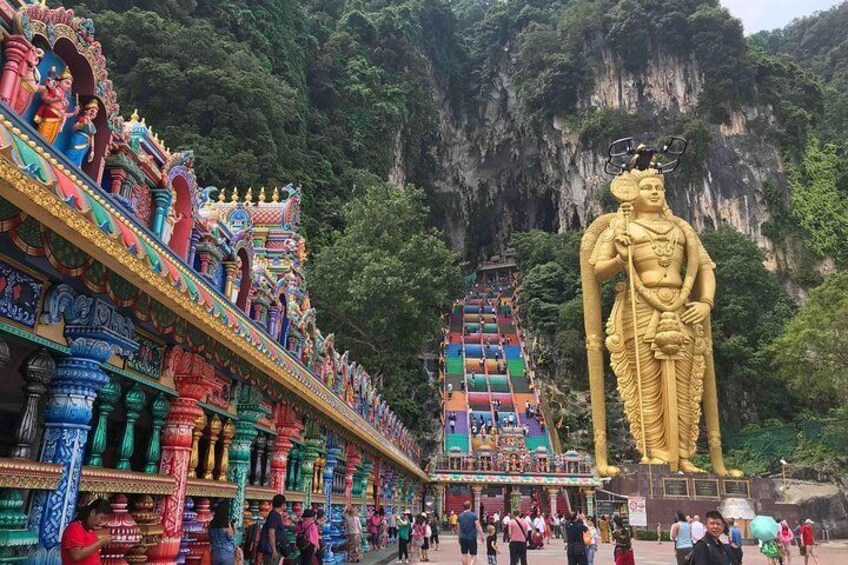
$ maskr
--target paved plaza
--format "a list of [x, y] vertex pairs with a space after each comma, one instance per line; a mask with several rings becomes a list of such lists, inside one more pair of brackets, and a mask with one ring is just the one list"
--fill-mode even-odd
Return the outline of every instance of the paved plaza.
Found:
[[[659, 545], [655, 542], [638, 541], [634, 543], [636, 565], [675, 565], [671, 542], [665, 542]], [[567, 561], [562, 541], [555, 540], [543, 550], [528, 551], [528, 565], [565, 565]], [[439, 551], [430, 551], [430, 563], [434, 565], [456, 565], [461, 564], [458, 541], [455, 536], [443, 535]], [[848, 565], [848, 542], [837, 541], [818, 546], [819, 565]], [[746, 556], [743, 561], [744, 565], [767, 565], [767, 559], [758, 553], [757, 546], [745, 546]], [[600, 547], [594, 561], [595, 565], [613, 565], [612, 545], [608, 544]], [[498, 565], [509, 565], [508, 548], [503, 545], [498, 561]], [[486, 565], [485, 551], [481, 544], [482, 554], [478, 555], [476, 565]], [[798, 556], [796, 547], [791, 565], [803, 565], [803, 560]]]

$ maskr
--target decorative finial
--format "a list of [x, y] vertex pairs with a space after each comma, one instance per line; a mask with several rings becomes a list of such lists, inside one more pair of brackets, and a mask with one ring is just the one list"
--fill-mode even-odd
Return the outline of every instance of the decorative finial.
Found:
[[141, 120], [141, 124], [145, 126], [146, 126], [146, 117], [142, 117]]
[[273, 192], [272, 199], [273, 202], [279, 202], [280, 198], [279, 191], [279, 187], [275, 187]]
[[259, 202], [261, 203], [265, 203], [266, 201], [265, 188], [263, 185], [260, 190], [259, 197]]
[[238, 188], [234, 186], [233, 191], [231, 197], [231, 202], [235, 203], [238, 202], [239, 197], [238, 192]]
[[131, 122], [138, 122], [139, 120], [139, 116], [138, 111], [139, 110], [135, 109], [134, 110], [130, 117]]
[[248, 203], [252, 202], [253, 198], [252, 193], [252, 187], [249, 187], [246, 194], [244, 198], [244, 202]]
[[225, 202], [225, 193], [223, 189], [220, 189], [217, 201], [222, 204]]

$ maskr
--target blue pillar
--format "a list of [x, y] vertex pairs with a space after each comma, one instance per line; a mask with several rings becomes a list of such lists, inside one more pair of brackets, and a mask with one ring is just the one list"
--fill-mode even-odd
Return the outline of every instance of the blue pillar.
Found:
[[154, 211], [151, 227], [151, 231], [157, 236], [161, 237], [165, 219], [173, 198], [172, 194], [170, 190], [151, 190], [151, 194], [153, 195]]
[[332, 505], [333, 499], [334, 475], [334, 471], [341, 453], [341, 449], [335, 443], [335, 439], [331, 432], [328, 436], [328, 446], [326, 452], [323, 474], [323, 483], [326, 500], [324, 507], [325, 515], [325, 523], [323, 529], [326, 543], [325, 548], [325, 563], [332, 564], [336, 562], [333, 551], [333, 546], [340, 544], [339, 533], [333, 529], [333, 509]]
[[42, 322], [56, 324], [65, 319], [64, 336], [70, 349], [69, 356], [57, 360], [55, 375], [51, 383], [46, 410], [44, 416], [45, 426], [41, 457], [42, 462], [62, 464], [65, 468], [56, 491], [36, 491], [32, 505], [29, 528], [39, 530], [39, 547], [33, 556], [33, 563], [56, 564], [60, 562], [59, 545], [63, 529], [74, 517], [84, 453], [92, 416], [92, 405], [99, 389], [110, 380], [100, 366], [115, 353], [126, 355], [136, 350], [135, 333], [132, 321], [117, 313], [113, 307], [103, 300], [76, 293], [70, 286], [62, 284], [51, 288], [46, 297]]

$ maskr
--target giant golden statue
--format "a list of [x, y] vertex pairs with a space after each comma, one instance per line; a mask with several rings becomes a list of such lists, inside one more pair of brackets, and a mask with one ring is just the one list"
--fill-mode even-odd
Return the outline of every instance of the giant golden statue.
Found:
[[[667, 463], [673, 471], [703, 472], [691, 462], [696, 450], [702, 406], [704, 413], [712, 466], [718, 475], [738, 474], [725, 468], [721, 448], [716, 385], [712, 353], [710, 318], [716, 288], [713, 263], [693, 228], [686, 221], [673, 215], [666, 202], [663, 170], [674, 169], [657, 163], [656, 148], [644, 151], [642, 146], [630, 152], [636, 155], [613, 180], [611, 190], [620, 204], [618, 212], [601, 216], [590, 225], [582, 239], [580, 255], [589, 374], [597, 469], [602, 476], [615, 476], [619, 471], [607, 461], [603, 350], [601, 345], [605, 342], [632, 433], [644, 463]], [[600, 283], [623, 272], [625, 281], [615, 285], [616, 295], [603, 340]]]

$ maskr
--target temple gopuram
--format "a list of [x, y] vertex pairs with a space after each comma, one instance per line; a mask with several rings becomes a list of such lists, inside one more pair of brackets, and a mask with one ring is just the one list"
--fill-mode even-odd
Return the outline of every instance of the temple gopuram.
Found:
[[330, 551], [324, 562], [344, 561], [342, 508], [350, 504], [362, 507], [415, 508], [427, 480], [415, 442], [377, 392], [365, 368], [335, 349], [333, 336], [321, 334], [304, 282], [305, 242], [299, 232], [301, 191], [293, 186], [241, 190], [198, 186], [192, 151], [171, 151], [138, 111], [123, 113], [106, 71], [106, 62], [91, 22], [66, 9], [2, 1], [2, 73], [0, 83], [0, 485], [0, 562], [59, 563], [59, 538], [80, 505], [101, 496], [110, 500], [113, 512], [107, 524], [113, 539], [103, 550], [103, 563], [199, 563], [210, 541], [206, 532], [216, 500], [231, 499], [232, 519], [240, 532], [263, 517], [274, 494], [283, 493], [294, 516], [309, 508], [323, 508], [329, 517], [324, 532]]
[[431, 464], [436, 495], [435, 504], [437, 513], [461, 513], [465, 501], [472, 501], [474, 511], [482, 515], [515, 511], [560, 514], [579, 511], [594, 515], [595, 488], [601, 485], [590, 456], [571, 450], [564, 451], [555, 431], [546, 418], [547, 410], [526, 349], [515, 306], [515, 286], [516, 264], [508, 252], [480, 266], [468, 294], [454, 305], [444, 337], [440, 378], [443, 394], [443, 447]]

